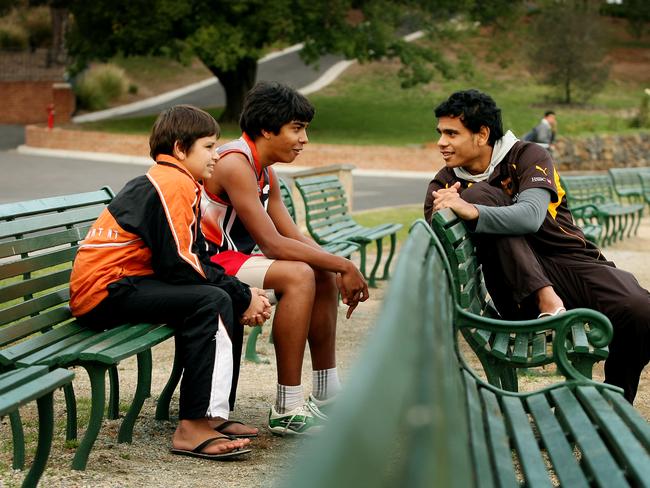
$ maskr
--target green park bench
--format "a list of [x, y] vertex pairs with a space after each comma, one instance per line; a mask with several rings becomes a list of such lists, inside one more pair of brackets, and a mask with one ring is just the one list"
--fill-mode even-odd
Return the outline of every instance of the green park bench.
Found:
[[[262, 326], [255, 326], [250, 330], [246, 344], [244, 358], [249, 361], [256, 363], [268, 363], [270, 360], [260, 357], [257, 351], [257, 340], [262, 331]], [[324, 250], [330, 253], [347, 258], [350, 258], [353, 253], [359, 250], [360, 245], [354, 242], [346, 240], [336, 240], [322, 246]], [[282, 178], [278, 178], [282, 199], [288, 212], [292, 219], [296, 222], [296, 211], [290, 188]]]
[[[327, 245], [340, 239], [354, 241], [360, 245], [360, 267], [363, 274], [368, 280], [369, 286], [375, 287], [377, 279], [387, 280], [389, 276], [389, 269], [396, 247], [396, 234], [401, 228], [402, 224], [387, 223], [372, 227], [366, 227], [359, 224], [350, 216], [345, 191], [339, 179], [335, 176], [320, 176], [316, 177], [296, 178], [295, 183], [304, 202], [307, 228], [310, 234], [319, 245]], [[374, 240], [376, 244], [377, 256], [370, 274], [366, 273], [366, 247]], [[387, 235], [390, 239], [390, 249], [386, 260], [381, 278], [376, 277], [383, 251], [383, 239]]]
[[[468, 313], [465, 318], [468, 322], [472, 316], [477, 318], [475, 326], [462, 328], [462, 334], [481, 362], [488, 380], [493, 385], [512, 391], [518, 391], [517, 370], [555, 363], [554, 350], [548, 346], [552, 339], [553, 329], [547, 318], [529, 321], [537, 325], [534, 330], [531, 326], [519, 332], [519, 322], [513, 320], [508, 330], [493, 331], [479, 327], [486, 321], [501, 318], [488, 294], [481, 267], [478, 262], [474, 245], [464, 222], [450, 209], [442, 209], [432, 215], [431, 226], [443, 248], [451, 270], [456, 293], [457, 306]], [[590, 313], [588, 317], [583, 317], [580, 310], [571, 310], [563, 314], [564, 318], [576, 323], [567, 339], [567, 353], [573, 364], [585, 377], [591, 378], [593, 363], [608, 358], [608, 347], [595, 347], [589, 340], [592, 316], [600, 323], [609, 321], [606, 317], [597, 312]]]
[[585, 220], [594, 219], [602, 229], [598, 244], [608, 245], [623, 239], [627, 233], [627, 238], [636, 233], [643, 215], [644, 203], [623, 204], [619, 202], [615, 193], [612, 181], [608, 175], [597, 175], [567, 176], [560, 177], [561, 186], [565, 189], [568, 205], [577, 220]]
[[20, 417], [19, 408], [35, 400], [37, 404], [38, 414], [38, 442], [32, 466], [23, 481], [22, 487], [36, 487], [41, 476], [46, 466], [51, 447], [54, 428], [53, 399], [53, 392], [57, 389], [71, 383], [74, 376], [73, 372], [58, 368], [51, 371], [45, 366], [33, 366], [0, 373], [0, 418], [9, 414], [12, 430], [13, 454], [13, 469], [23, 469], [25, 462], [25, 437]]
[[645, 203], [650, 206], [650, 172], [644, 173], [639, 174], [639, 178], [641, 182], [642, 186], [642, 192], [643, 198]]
[[[474, 316], [454, 305], [455, 283], [443, 248], [424, 220], [414, 224], [407, 242], [403, 245], [383, 307], [364, 350], [331, 413], [329, 423], [281, 486], [339, 487], [390, 486], [463, 488], [486, 487], [548, 487], [559, 484], [568, 487], [641, 487], [650, 485], [650, 426], [623, 397], [619, 388], [582, 378], [566, 355], [565, 342], [575, 321], [549, 318], [549, 327], [555, 328], [554, 345], [556, 364], [566, 379], [533, 391], [517, 393], [504, 390], [483, 381], [468, 364], [466, 355], [472, 351], [460, 345], [459, 331], [477, 326]], [[485, 319], [485, 328], [494, 332], [510, 330], [512, 323]], [[537, 321], [519, 323], [522, 329], [537, 331]], [[611, 323], [603, 323], [603, 341], [612, 335]]]
[[608, 173], [613, 183], [615, 191], [621, 202], [638, 203], [643, 202], [643, 189], [640, 178], [640, 173], [650, 173], [650, 167], [628, 167], [624, 168], [609, 168]]
[[[73, 469], [84, 470], [102, 423], [106, 400], [105, 388], [106, 372], [109, 378], [108, 418], [117, 419], [119, 414], [119, 381], [117, 365], [124, 359], [137, 355], [138, 379], [134, 397], [121, 425], [118, 436], [118, 442], [131, 442], [134, 424], [145, 399], [150, 396], [152, 360], [151, 347], [174, 336], [173, 328], [159, 324], [126, 324], [107, 331], [97, 332], [81, 326], [74, 320], [68, 306], [71, 265], [79, 244], [96, 218], [113, 197], [112, 191], [106, 187], [97, 191], [0, 205], [0, 372], [39, 365], [52, 369], [80, 366], [86, 369], [91, 383], [91, 407], [89, 424], [75, 454], [72, 464]], [[70, 383], [64, 386], [67, 415], [66, 440], [77, 439], [77, 412], [73, 387]], [[156, 416], [165, 419], [169, 417], [169, 403], [182, 371], [175, 359], [171, 379], [160, 396]]]

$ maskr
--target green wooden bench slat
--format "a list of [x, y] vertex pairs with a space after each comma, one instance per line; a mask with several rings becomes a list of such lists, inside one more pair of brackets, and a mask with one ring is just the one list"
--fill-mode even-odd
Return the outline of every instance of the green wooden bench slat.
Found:
[[534, 334], [531, 347], [532, 349], [531, 353], [531, 357], [534, 361], [538, 362], [543, 361], [547, 358], [547, 350], [546, 333], [541, 332]]
[[[58, 341], [74, 335], [83, 330], [77, 323], [68, 323], [42, 334], [35, 335], [24, 341], [0, 350], [0, 364], [7, 365], [14, 363], [19, 359], [25, 356], [33, 353]], [[5, 332], [1, 328], [0, 332]]]
[[50, 370], [45, 366], [34, 366], [32, 367], [19, 369], [0, 374], [0, 396], [11, 392], [12, 390], [21, 385], [30, 382], [34, 379], [43, 376]]
[[0, 238], [4, 238], [11, 236], [18, 235], [65, 226], [72, 226], [78, 224], [94, 221], [99, 215], [103, 209], [99, 208], [80, 208], [60, 213], [54, 213], [41, 216], [36, 216], [18, 220], [4, 222], [0, 223]]
[[42, 254], [26, 258], [10, 263], [0, 265], [0, 280], [15, 276], [68, 262], [72, 263], [78, 247], [71, 247], [46, 254]]
[[37, 399], [54, 390], [70, 382], [74, 376], [73, 372], [61, 369], [57, 369], [36, 378], [32, 381], [15, 387], [10, 393], [5, 393], [0, 399], [0, 415], [4, 415], [22, 405]]
[[0, 288], [0, 293], [5, 301], [8, 301], [58, 286], [65, 285], [69, 282], [69, 278], [71, 274], [71, 269], [63, 269], [65, 270], [55, 271], [43, 276], [24, 280], [16, 283], [6, 285]]
[[22, 367], [37, 364], [58, 364], [54, 359], [57, 354], [71, 346], [87, 341], [92, 341], [96, 336], [94, 331], [87, 329], [82, 329], [76, 334], [69, 336], [31, 354], [21, 358], [16, 363], [17, 365]]
[[482, 474], [476, 477], [476, 481], [481, 488], [491, 488], [495, 486], [494, 481], [491, 475], [492, 471], [490, 455], [490, 451], [488, 447], [487, 431], [482, 414], [482, 407], [476, 383], [472, 377], [467, 372], [463, 372], [466, 391], [469, 421], [470, 439], [475, 469], [476, 472]]
[[100, 204], [106, 204], [110, 202], [114, 195], [111, 189], [103, 186], [102, 190], [58, 196], [50, 197], [27, 201], [19, 202], [13, 202], [0, 205], [0, 220], [13, 219], [47, 211], [58, 211], [81, 206]]
[[571, 331], [573, 342], [573, 351], [581, 353], [589, 352], [590, 348], [589, 343], [586, 332], [583, 326], [577, 325], [571, 326]]
[[527, 415], [523, 408], [521, 400], [516, 397], [504, 396], [501, 401], [502, 410], [506, 414], [506, 418], [509, 429], [509, 433], [513, 440], [518, 456], [519, 461], [523, 471], [526, 486], [551, 486], [551, 482], [548, 476], [545, 465]]
[[328, 209], [333, 207], [344, 208], [347, 212], [347, 202], [345, 198], [341, 198], [333, 200], [328, 200], [320, 203], [316, 203], [310, 202], [309, 205], [309, 209], [312, 210]]
[[531, 341], [531, 335], [527, 333], [520, 333], [515, 335], [511, 358], [514, 362], [523, 363], [527, 363], [529, 355], [529, 344]]
[[[0, 328], [0, 344], [4, 345], [32, 334], [38, 332], [48, 329], [65, 321], [70, 319], [71, 315], [68, 307], [59, 307], [40, 314], [25, 320]], [[0, 354], [4, 354], [7, 349], [2, 349]]]
[[554, 401], [555, 412], [565, 429], [569, 430], [579, 447], [582, 454], [582, 461], [594, 477], [599, 486], [626, 486], [625, 479], [621, 470], [612, 457], [596, 430], [571, 391], [564, 388], [551, 391], [550, 395]]
[[480, 394], [483, 402], [484, 410], [484, 417], [487, 427], [493, 460], [493, 470], [498, 481], [497, 484], [501, 487], [519, 487], [514, 468], [509, 439], [504, 420], [496, 395], [487, 389], [481, 389]]
[[611, 406], [593, 386], [582, 386], [577, 388], [577, 397], [582, 400], [584, 408], [599, 425], [601, 434], [607, 441], [609, 449], [618, 457], [619, 461], [634, 480], [632, 484], [640, 486], [646, 483], [650, 483], [650, 465], [647, 461], [647, 453], [645, 449]]
[[52, 248], [67, 244], [76, 244], [84, 238], [91, 226], [88, 224], [56, 232], [3, 242], [0, 243], [0, 258], [14, 256], [39, 250]]
[[618, 414], [625, 422], [625, 423], [636, 436], [638, 440], [642, 443], [647, 451], [650, 451], [650, 424], [637, 414], [638, 413], [631, 404], [620, 395], [608, 390], [603, 390], [602, 393], [605, 398], [610, 402]]
[[135, 336], [139, 336], [157, 327], [159, 327], [151, 324], [125, 324], [109, 331], [105, 331], [102, 335], [102, 340], [89, 347], [85, 348], [84, 353], [86, 355], [93, 355], [120, 344], [130, 339]]
[[495, 357], [500, 358], [506, 358], [510, 356], [509, 352], [510, 340], [510, 333], [494, 333], [494, 340], [492, 344], [492, 351]]
[[104, 349], [101, 353], [89, 354], [85, 352], [80, 355], [81, 360], [87, 360], [103, 362], [107, 364], [113, 364], [138, 353], [151, 348], [167, 339], [171, 338], [174, 334], [174, 330], [167, 326], [160, 326], [155, 329], [148, 332], [146, 336], [134, 338], [109, 349]]
[[492, 338], [492, 332], [484, 330], [485, 329], [475, 329], [472, 333], [472, 335], [477, 342], [481, 345], [484, 345], [489, 344]]
[[565, 437], [563, 430], [556, 418], [544, 394], [535, 394], [526, 398], [526, 403], [532, 416], [556, 474], [562, 486], [581, 488], [587, 488], [589, 484], [578, 464], [571, 446]]
[[[14, 305], [0, 311], [0, 326], [40, 312], [64, 303], [67, 303], [69, 299], [69, 288], [67, 289], [60, 289]], [[0, 328], [0, 338], [2, 335], [2, 331]], [[0, 339], [0, 344], [3, 342]]]

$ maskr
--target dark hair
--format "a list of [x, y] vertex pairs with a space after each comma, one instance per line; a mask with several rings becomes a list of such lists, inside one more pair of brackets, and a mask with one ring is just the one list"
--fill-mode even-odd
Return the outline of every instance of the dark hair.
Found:
[[544, 113], [544, 117], [546, 117], [550, 115], [555, 115], [555, 112], [551, 110], [549, 110]]
[[161, 112], [153, 126], [149, 141], [151, 157], [155, 160], [159, 154], [173, 155], [174, 144], [178, 140], [180, 147], [184, 151], [188, 151], [197, 139], [213, 135], [220, 136], [220, 127], [213, 117], [208, 113], [196, 107], [189, 105], [176, 105]]
[[259, 82], [246, 94], [239, 123], [242, 131], [252, 138], [260, 136], [263, 130], [271, 131], [275, 134], [279, 133], [282, 126], [293, 121], [310, 123], [313, 118], [315, 110], [312, 104], [301, 94], [291, 87], [275, 82]]
[[504, 135], [501, 117], [501, 111], [490, 96], [475, 89], [454, 92], [447, 100], [435, 108], [435, 116], [438, 118], [446, 116], [451, 117], [459, 117], [464, 126], [469, 129], [472, 133], [478, 133], [482, 126], [486, 126], [490, 130], [488, 141], [489, 146], [494, 146], [495, 142]]

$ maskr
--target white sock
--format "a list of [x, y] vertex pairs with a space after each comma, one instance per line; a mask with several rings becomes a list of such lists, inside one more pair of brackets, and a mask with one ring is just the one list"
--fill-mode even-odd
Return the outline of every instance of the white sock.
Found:
[[277, 390], [275, 408], [278, 413], [282, 414], [295, 409], [302, 405], [305, 401], [304, 398], [302, 385], [292, 386], [277, 384]]
[[314, 370], [312, 373], [312, 382], [313, 380], [312, 393], [317, 400], [326, 400], [337, 395], [341, 389], [341, 386], [338, 374], [338, 370], [335, 366], [334, 368], [323, 370]]

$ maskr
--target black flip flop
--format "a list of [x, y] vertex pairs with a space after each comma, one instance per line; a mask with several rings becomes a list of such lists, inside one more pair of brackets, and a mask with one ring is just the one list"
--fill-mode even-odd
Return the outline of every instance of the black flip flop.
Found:
[[234, 424], [245, 425], [243, 422], [235, 420], [226, 420], [218, 426], [213, 429], [218, 432], [228, 436], [234, 439], [254, 438], [258, 437], [258, 434], [232, 434], [224, 432], [226, 428]]
[[200, 444], [192, 450], [186, 450], [173, 448], [169, 450], [172, 454], [181, 455], [211, 460], [228, 460], [251, 452], [251, 449], [246, 449], [238, 448], [225, 453], [215, 454], [204, 453], [203, 449], [214, 442], [222, 440], [233, 440], [228, 436], [220, 436], [218, 437], [210, 438]]

